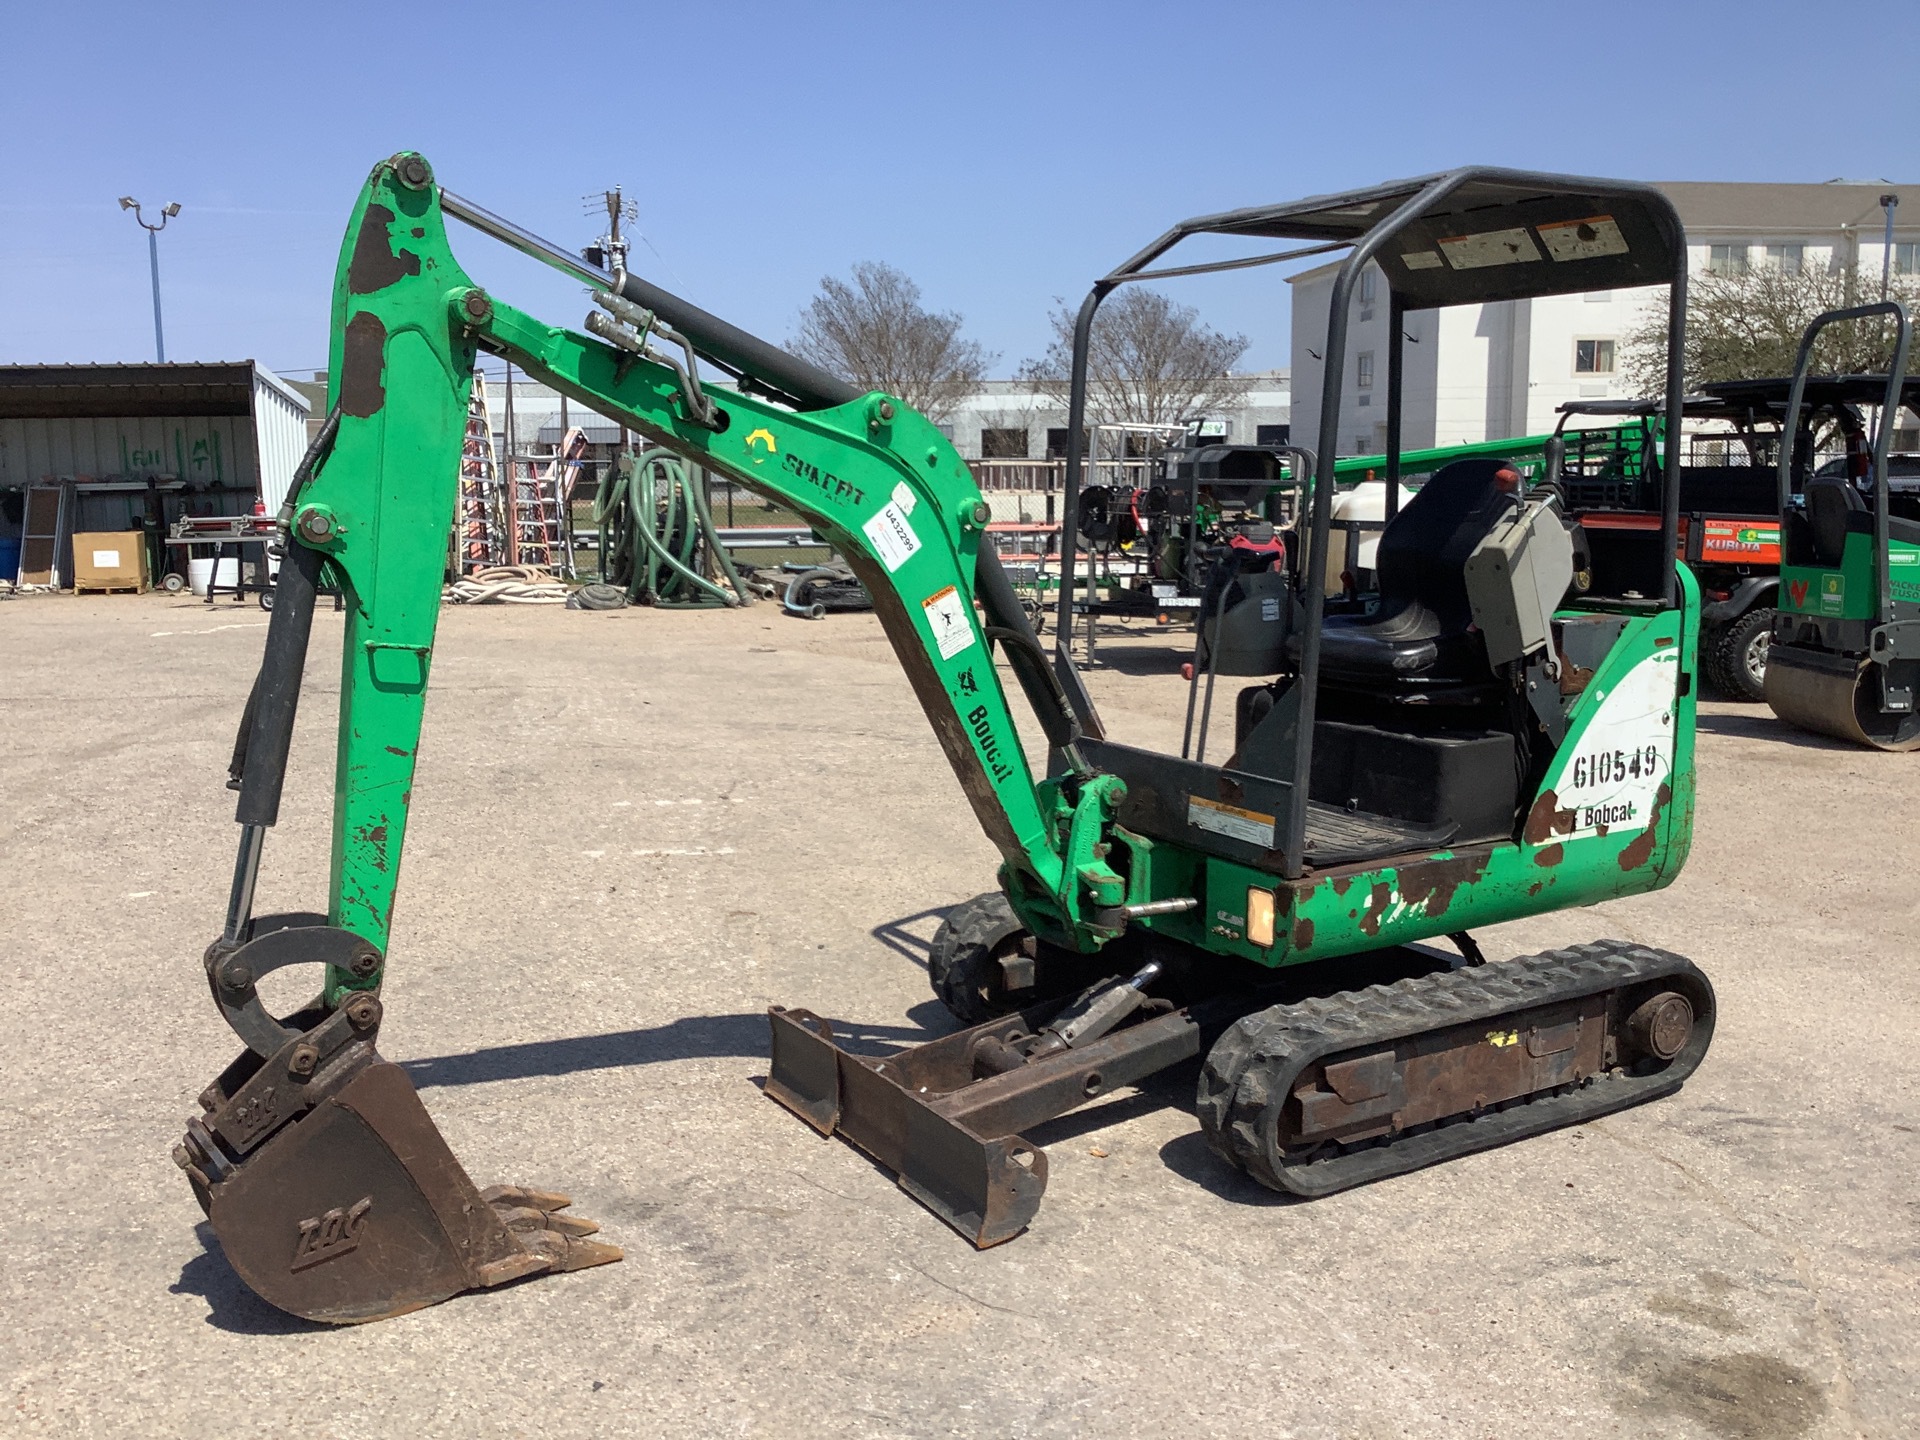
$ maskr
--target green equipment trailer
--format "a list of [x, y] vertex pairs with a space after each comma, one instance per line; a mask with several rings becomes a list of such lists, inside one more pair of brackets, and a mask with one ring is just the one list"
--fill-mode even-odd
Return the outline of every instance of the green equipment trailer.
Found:
[[[1590, 536], [1591, 567], [1577, 577], [1566, 520], [1497, 455], [1448, 464], [1399, 505], [1398, 344], [1389, 351], [1389, 521], [1380, 541], [1377, 592], [1327, 596], [1335, 437], [1351, 290], [1369, 262], [1384, 269], [1397, 323], [1405, 310], [1653, 284], [1671, 285], [1669, 408], [1677, 402], [1687, 263], [1680, 224], [1665, 196], [1642, 184], [1478, 167], [1182, 223], [1097, 284], [1076, 327], [1070, 434], [1083, 430], [1088, 328], [1100, 301], [1192, 235], [1288, 242], [1275, 258], [1345, 251], [1333, 296], [1319, 447], [1287, 455], [1314, 482], [1282, 569], [1242, 575], [1220, 614], [1244, 673], [1233, 753], [1219, 765], [1140, 747], [1109, 731], [1065, 651], [1043, 651], [985, 536], [988, 511], [965, 464], [936, 427], [892, 396], [860, 393], [630, 273], [604, 271], [441, 187], [423, 157], [404, 152], [376, 166], [351, 213], [333, 296], [329, 413], [281, 511], [285, 553], [263, 659], [231, 770], [241, 834], [225, 926], [204, 957], [213, 1000], [246, 1049], [208, 1088], [176, 1154], [235, 1272], [274, 1306], [320, 1321], [371, 1321], [516, 1278], [619, 1259], [557, 1192], [473, 1185], [400, 1070], [377, 1053], [386, 965], [475, 356], [494, 354], [684, 459], [795, 508], [856, 570], [975, 817], [1002, 857], [997, 888], [951, 912], [932, 945], [932, 984], [967, 1028], [881, 1059], [844, 1051], [816, 1013], [775, 1007], [768, 1094], [823, 1133], [845, 1135], [975, 1245], [1008, 1241], [1035, 1218], [1046, 1183], [1046, 1155], [1022, 1135], [1034, 1125], [1174, 1063], [1201, 1058], [1196, 1108], [1221, 1161], [1292, 1194], [1321, 1195], [1669, 1095], [1701, 1062], [1715, 1024], [1712, 987], [1687, 959], [1621, 940], [1483, 964], [1471, 928], [1647, 892], [1672, 883], [1692, 839], [1696, 584], [1675, 558], [1672, 487], [1659, 534]], [[330, 874], [321, 912], [256, 916], [252, 898], [280, 795], [317, 591], [346, 596]], [[584, 332], [547, 325], [476, 284], [448, 244], [450, 216], [586, 282], [594, 296]], [[295, 964], [324, 972], [312, 1006], [276, 1016], [260, 1000], [259, 978]], [[1045, 738], [1043, 766], [1028, 762], [1007, 681]], [[703, 366], [739, 377], [737, 390], [707, 389]]]

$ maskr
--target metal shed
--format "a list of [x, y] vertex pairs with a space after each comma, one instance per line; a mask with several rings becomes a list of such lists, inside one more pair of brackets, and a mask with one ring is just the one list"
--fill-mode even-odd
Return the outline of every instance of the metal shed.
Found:
[[249, 514], [257, 500], [276, 510], [306, 445], [307, 400], [285, 382], [251, 360], [213, 363], [32, 365], [0, 366], [0, 548], [23, 529], [24, 493], [32, 487], [57, 486], [64, 492], [63, 532], [145, 530], [155, 538], [182, 515]]

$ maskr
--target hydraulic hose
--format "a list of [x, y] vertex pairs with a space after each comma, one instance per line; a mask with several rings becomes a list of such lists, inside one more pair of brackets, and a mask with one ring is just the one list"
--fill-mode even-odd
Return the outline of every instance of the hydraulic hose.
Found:
[[[698, 478], [679, 457], [657, 451], [624, 459], [595, 501], [594, 519], [600, 528], [605, 582], [622, 588], [631, 601], [666, 608], [713, 608], [751, 604], [751, 596], [720, 540]], [[702, 547], [726, 580], [726, 587], [701, 574], [696, 561]]]

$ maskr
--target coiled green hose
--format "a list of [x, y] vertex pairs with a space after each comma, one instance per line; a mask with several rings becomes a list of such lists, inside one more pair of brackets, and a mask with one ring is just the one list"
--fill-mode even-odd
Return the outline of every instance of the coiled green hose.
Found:
[[[595, 500], [594, 519], [600, 531], [603, 582], [622, 588], [632, 602], [670, 608], [712, 608], [749, 605], [753, 600], [717, 533], [701, 482], [681, 458], [659, 449], [638, 455], [622, 455]], [[710, 563], [717, 565], [727, 585], [723, 586], [700, 572], [695, 563], [702, 545]]]

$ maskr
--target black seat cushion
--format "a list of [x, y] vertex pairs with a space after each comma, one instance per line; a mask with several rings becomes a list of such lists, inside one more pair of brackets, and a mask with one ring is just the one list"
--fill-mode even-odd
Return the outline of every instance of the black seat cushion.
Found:
[[1440, 469], [1409, 500], [1383, 531], [1375, 561], [1381, 603], [1371, 616], [1327, 616], [1322, 630], [1321, 673], [1323, 681], [1393, 689], [1486, 683], [1493, 679], [1481, 635], [1473, 629], [1464, 571], [1468, 556], [1501, 518], [1518, 504], [1517, 488], [1502, 488], [1501, 471], [1512, 473], [1510, 463], [1498, 458], [1460, 460]]
[[1842, 476], [1815, 477], [1806, 484], [1804, 495], [1805, 511], [1816, 564], [1835, 566], [1841, 563], [1850, 516], [1867, 512], [1868, 507], [1850, 479]]

